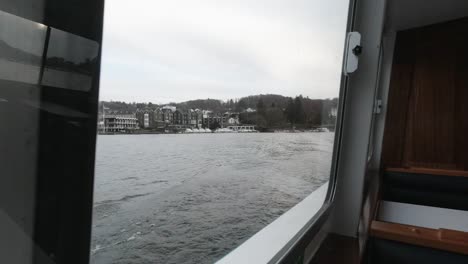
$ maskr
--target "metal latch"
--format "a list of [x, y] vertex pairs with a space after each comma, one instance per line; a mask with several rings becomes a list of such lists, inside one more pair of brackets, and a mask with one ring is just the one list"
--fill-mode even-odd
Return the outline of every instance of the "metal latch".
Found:
[[382, 100], [380, 99], [376, 99], [374, 106], [374, 114], [380, 114], [382, 111]]
[[349, 73], [351, 73], [357, 70], [358, 66], [359, 57], [362, 53], [363, 52], [363, 48], [361, 45], [361, 34], [358, 32], [348, 32], [346, 40], [345, 58], [344, 63], [343, 71], [345, 75], [349, 75]]

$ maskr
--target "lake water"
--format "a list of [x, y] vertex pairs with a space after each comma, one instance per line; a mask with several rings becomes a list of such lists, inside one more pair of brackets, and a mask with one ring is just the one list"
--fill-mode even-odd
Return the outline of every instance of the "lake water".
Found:
[[328, 180], [332, 153], [333, 133], [310, 133], [173, 134], [149, 135], [98, 135], [96, 162], [92, 249], [91, 258], [93, 263], [211, 263], [221, 258], [303, 199]]

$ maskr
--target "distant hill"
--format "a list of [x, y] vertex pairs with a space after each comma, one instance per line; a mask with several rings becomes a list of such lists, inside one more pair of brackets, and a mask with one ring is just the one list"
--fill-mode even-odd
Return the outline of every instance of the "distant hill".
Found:
[[[72, 62], [60, 57], [48, 57], [46, 61], [46, 67], [55, 69], [60, 70], [83, 73], [84, 74], [91, 74], [94, 69], [97, 61], [97, 57], [90, 59], [88, 59], [80, 63], [76, 63]], [[33, 54], [11, 46], [4, 41], [0, 39], [0, 57], [7, 60], [30, 65], [41, 66], [42, 57]]]
[[197, 100], [192, 100], [180, 103], [174, 103], [170, 104], [173, 105], [179, 108], [188, 109], [198, 109], [211, 110], [216, 112], [228, 110], [229, 107], [222, 101], [221, 100], [213, 99], [195, 99]]
[[[198, 109], [209, 110], [217, 112], [226, 111], [236, 111], [241, 112], [249, 108], [256, 109], [259, 101], [261, 98], [265, 107], [277, 107], [284, 110], [288, 107], [288, 102], [295, 98], [274, 94], [262, 94], [258, 95], [254, 95], [243, 97], [239, 99], [232, 99], [225, 101], [217, 99], [198, 99], [177, 103], [170, 103], [161, 105], [150, 103], [138, 103], [134, 102], [130, 103], [119, 101], [100, 101], [100, 111], [102, 108], [102, 103], [104, 103], [106, 108], [108, 108], [112, 111], [135, 111], [140, 108], [151, 108], [155, 109], [160, 106], [169, 105], [184, 109]], [[329, 99], [310, 99], [306, 97], [299, 96], [300, 100], [304, 103], [306, 108], [312, 108], [315, 106], [323, 107], [327, 108], [336, 107], [337, 103], [337, 98]]]
[[[294, 98], [275, 94], [261, 94], [244, 97], [237, 99], [232, 99], [225, 101], [214, 99], [199, 99], [178, 103], [170, 103], [164, 105], [171, 105], [183, 109], [195, 109], [210, 110], [214, 112], [221, 113], [228, 111], [241, 113], [240, 118], [242, 123], [255, 124], [259, 127], [265, 129], [278, 128], [283, 128], [291, 126], [302, 127], [314, 127], [324, 125], [333, 125], [336, 119], [335, 115], [338, 102], [338, 98], [328, 99], [311, 99], [306, 97], [298, 96]], [[108, 113], [134, 113], [138, 109], [143, 109], [148, 108], [155, 109], [163, 105], [148, 103], [131, 103], [111, 101], [109, 102], [100, 102], [100, 106], [99, 111], [102, 111], [102, 104], [104, 104]], [[245, 111], [250, 108], [256, 111], [254, 113]]]
[[286, 97], [281, 95], [271, 94], [262, 94], [258, 95], [253, 95], [241, 98], [237, 103], [236, 108], [237, 106], [237, 110], [241, 110], [249, 108], [256, 109], [259, 100], [262, 99], [263, 103], [267, 106], [275, 106], [283, 109], [287, 107], [288, 101], [292, 97]]
[[8, 44], [4, 41], [0, 39], [0, 57], [4, 59], [17, 62], [30, 64], [39, 66], [41, 63], [41, 57], [13, 47]]

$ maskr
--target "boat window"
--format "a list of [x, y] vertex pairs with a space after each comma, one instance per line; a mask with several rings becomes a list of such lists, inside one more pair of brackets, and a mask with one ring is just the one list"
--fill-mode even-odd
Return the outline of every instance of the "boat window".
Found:
[[[220, 259], [323, 186], [334, 186], [329, 182], [332, 175], [340, 97], [341, 74], [349, 0], [320, 1], [316, 0], [240, 1], [141, 0], [135, 1], [114, 0], [106, 2], [101, 70], [97, 144], [96, 149], [91, 263], [211, 263]], [[88, 59], [93, 60], [94, 45], [83, 44]], [[74, 71], [80, 76], [86, 76], [86, 72], [75, 64]], [[321, 192], [317, 199], [325, 201], [326, 192]], [[67, 37], [58, 31], [57, 37]]]
[[32, 1], [0, 1], [0, 119], [3, 124], [0, 128], [0, 263], [88, 263], [91, 226], [91, 215], [99, 78], [99, 64], [102, 30], [103, 0], [82, 0], [73, 2], [53, 0]]

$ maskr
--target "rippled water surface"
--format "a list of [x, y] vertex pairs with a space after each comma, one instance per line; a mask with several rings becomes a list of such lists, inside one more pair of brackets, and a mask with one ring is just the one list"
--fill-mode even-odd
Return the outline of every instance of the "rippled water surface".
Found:
[[94, 205], [92, 253], [91, 258], [93, 263], [211, 263], [219, 259], [304, 198], [328, 180], [333, 139], [333, 133], [253, 133], [249, 134], [104, 135], [98, 135]]

